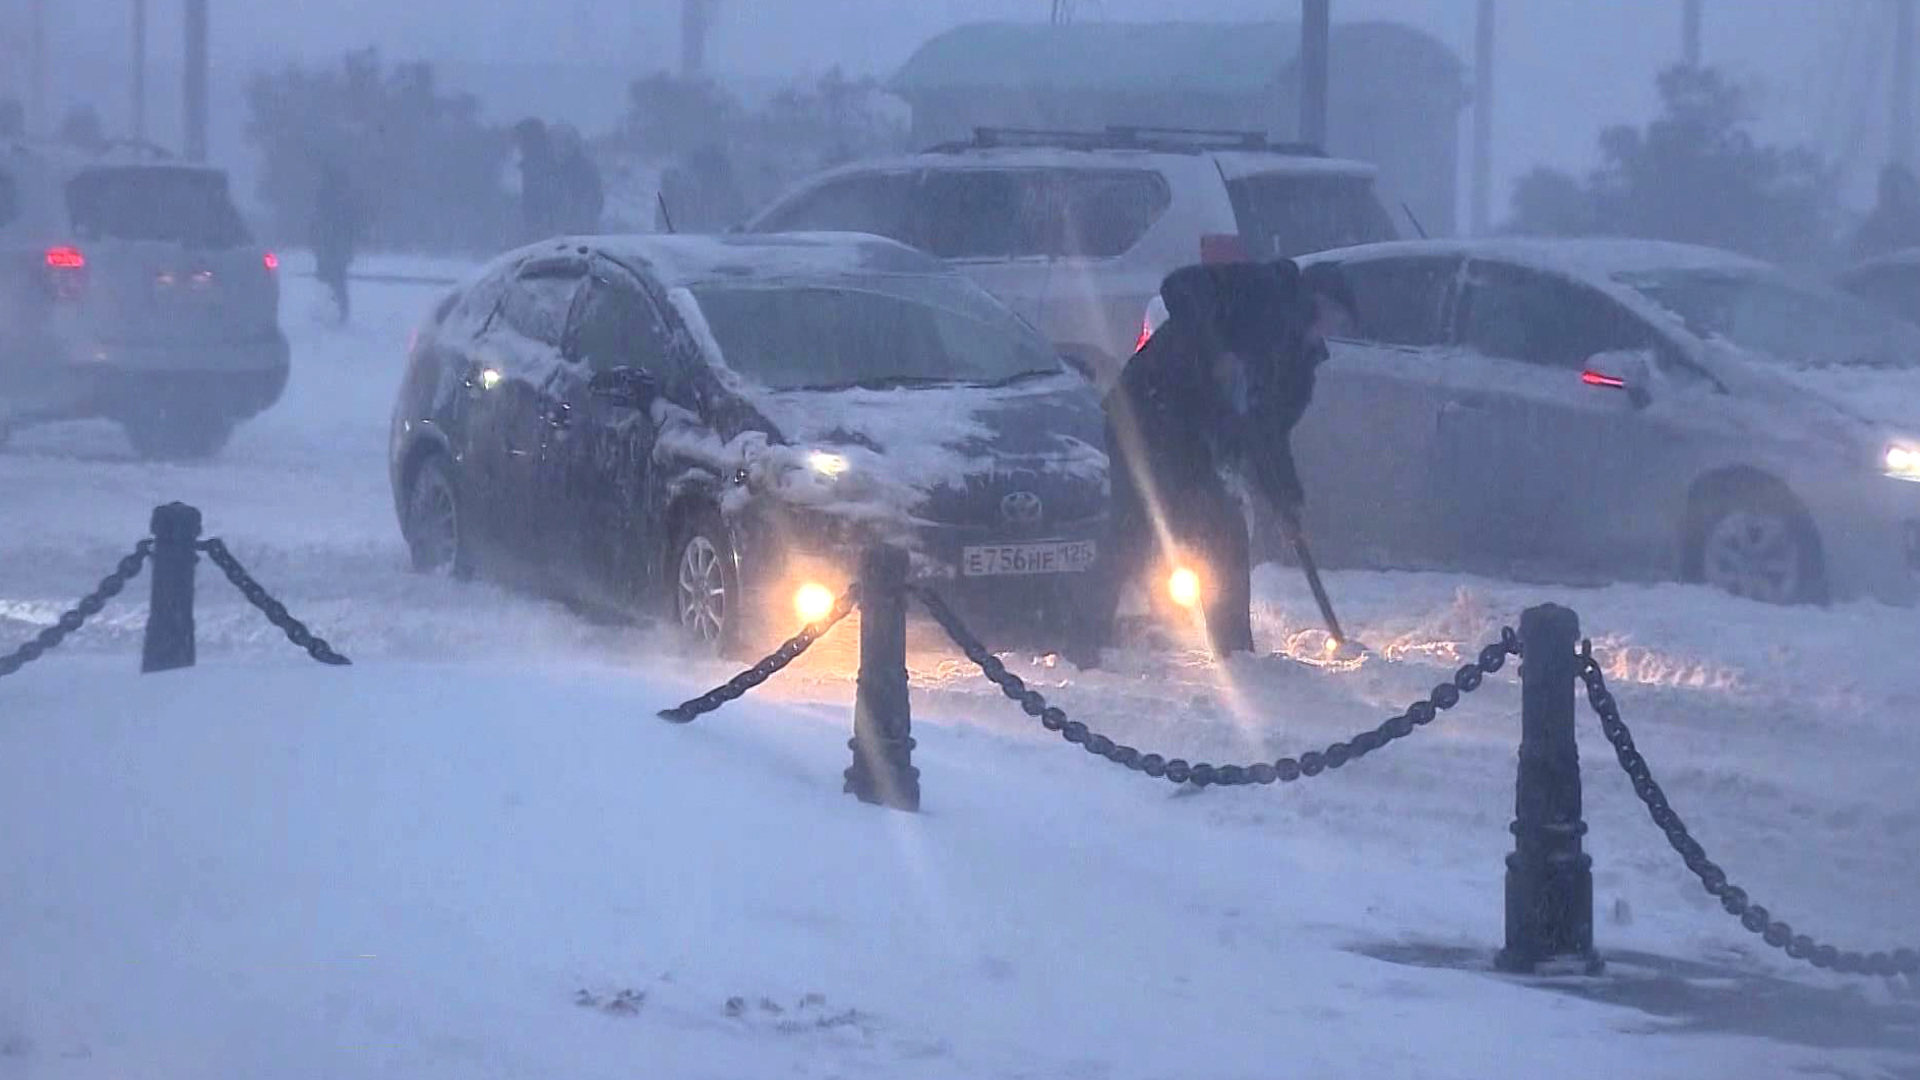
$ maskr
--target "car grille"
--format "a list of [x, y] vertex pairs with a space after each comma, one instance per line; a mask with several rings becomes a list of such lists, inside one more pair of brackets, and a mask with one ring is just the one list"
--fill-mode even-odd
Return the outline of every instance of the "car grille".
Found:
[[1090, 480], [1067, 478], [1034, 470], [1011, 470], [969, 477], [963, 485], [949, 485], [934, 490], [922, 512], [928, 520], [941, 524], [983, 528], [1008, 537], [1044, 536], [1061, 528], [1097, 519], [1105, 511], [1100, 484]]

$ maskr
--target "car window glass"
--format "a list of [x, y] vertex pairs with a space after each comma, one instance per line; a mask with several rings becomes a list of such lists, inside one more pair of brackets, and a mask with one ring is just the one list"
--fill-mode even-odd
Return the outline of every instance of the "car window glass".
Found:
[[1057, 237], [1046, 235], [1050, 221], [1057, 221], [1057, 215], [1049, 215], [1047, 174], [1041, 170], [969, 169], [928, 172], [918, 190], [916, 210], [918, 246], [940, 258], [1003, 258], [1044, 253], [1059, 242]]
[[1447, 291], [1457, 265], [1453, 260], [1425, 258], [1364, 260], [1342, 263], [1342, 270], [1353, 289], [1360, 316], [1359, 325], [1349, 336], [1360, 340], [1408, 346], [1431, 346], [1443, 342], [1442, 322]]
[[1243, 246], [1253, 258], [1288, 257], [1396, 238], [1393, 222], [1375, 195], [1370, 181], [1364, 177], [1329, 177], [1277, 172], [1233, 178], [1226, 183]]
[[1656, 345], [1651, 333], [1643, 323], [1624, 308], [1592, 290], [1552, 276], [1495, 263], [1481, 263], [1474, 266], [1462, 319], [1462, 342], [1485, 355], [1558, 368], [1580, 370], [1592, 356], [1607, 351], [1647, 349]]
[[1068, 170], [1053, 174], [1052, 200], [1044, 205], [1045, 213], [1058, 220], [1043, 220], [1027, 235], [1034, 248], [1026, 253], [1089, 257], [1116, 257], [1131, 249], [1170, 205], [1170, 192], [1162, 176], [1143, 170]]
[[4, 226], [14, 221], [20, 214], [16, 183], [10, 175], [0, 171], [0, 226]]
[[65, 194], [75, 238], [82, 240], [104, 239], [171, 242], [194, 248], [223, 249], [249, 244], [252, 238], [229, 197], [227, 177], [216, 171], [170, 167], [117, 167], [88, 169], [74, 175], [66, 184]]
[[597, 372], [620, 367], [644, 368], [664, 381], [670, 373], [663, 369], [667, 359], [659, 316], [653, 305], [630, 284], [596, 273], [579, 293], [573, 316], [570, 356]]
[[775, 211], [760, 223], [760, 230], [770, 232], [807, 231], [850, 231], [870, 233], [905, 242], [909, 241], [908, 208], [914, 174], [902, 171], [860, 174], [833, 181], [798, 197], [791, 203]]
[[579, 273], [540, 273], [520, 276], [507, 291], [500, 312], [508, 325], [523, 336], [556, 347], [560, 344], [575, 292], [582, 280]]

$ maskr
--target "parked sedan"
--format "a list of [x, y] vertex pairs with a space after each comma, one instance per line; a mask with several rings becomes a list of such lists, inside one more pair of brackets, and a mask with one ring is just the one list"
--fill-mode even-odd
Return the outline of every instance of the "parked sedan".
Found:
[[1337, 341], [1295, 445], [1323, 558], [1349, 564], [1468, 567], [1555, 580], [1683, 579], [1769, 602], [1812, 602], [1866, 595], [1904, 604], [1915, 600], [1920, 544], [1920, 332], [1826, 287], [1797, 282], [1762, 263], [1704, 248], [1643, 242], [1539, 241], [1380, 243], [1303, 258], [1342, 265], [1358, 295], [1366, 341]]
[[939, 262], [891, 241], [854, 234], [798, 234], [775, 237], [608, 237], [548, 242], [508, 254], [442, 302], [416, 337], [392, 427], [391, 474], [398, 514], [417, 569], [497, 573], [596, 607], [665, 614], [699, 642], [727, 651], [749, 648], [822, 615], [852, 577], [860, 549], [878, 539], [909, 548], [916, 577], [948, 582], [955, 602], [1023, 623], [1037, 621], [1075, 632], [1105, 517], [1106, 461], [1098, 400], [1032, 328]]

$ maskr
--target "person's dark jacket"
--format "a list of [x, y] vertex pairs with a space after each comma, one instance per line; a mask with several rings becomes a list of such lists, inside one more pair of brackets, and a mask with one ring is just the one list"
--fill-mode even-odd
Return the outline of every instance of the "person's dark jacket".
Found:
[[[1278, 262], [1192, 266], [1171, 273], [1160, 289], [1169, 317], [1129, 363], [1106, 401], [1115, 441], [1116, 468], [1128, 472], [1115, 491], [1129, 486], [1171, 508], [1188, 492], [1216, 490], [1223, 469], [1236, 468], [1258, 493], [1280, 509], [1298, 508], [1305, 496], [1291, 451], [1289, 433], [1310, 405], [1319, 353], [1302, 345], [1311, 309], [1300, 288], [1298, 270], [1290, 260]], [[1215, 361], [1227, 352], [1237, 356], [1244, 376], [1244, 396], [1233, 393], [1215, 374]]]
[[323, 281], [343, 276], [352, 259], [363, 230], [362, 212], [359, 200], [344, 172], [336, 168], [324, 171], [316, 190], [310, 245], [315, 255], [318, 272]]

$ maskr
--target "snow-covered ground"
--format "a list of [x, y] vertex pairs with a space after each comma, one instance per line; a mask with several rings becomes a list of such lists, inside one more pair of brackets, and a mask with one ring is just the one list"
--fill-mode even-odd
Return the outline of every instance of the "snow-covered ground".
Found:
[[[291, 273], [284, 308], [297, 366], [287, 398], [208, 466], [140, 464], [112, 427], [87, 423], [24, 433], [0, 457], [0, 650], [46, 626], [141, 534], [156, 502], [189, 500], [273, 591], [357, 663], [339, 671], [308, 663], [203, 566], [199, 668], [137, 676], [142, 587], [53, 654], [0, 686], [0, 1077], [1081, 1077], [1920, 1076], [1920, 1016], [1904, 986], [1796, 968], [1718, 911], [1647, 822], [1589, 718], [1581, 728], [1604, 979], [1543, 982], [1496, 977], [1519, 695], [1511, 669], [1433, 726], [1347, 769], [1282, 789], [1213, 790], [1183, 798], [1049, 737], [926, 635], [916, 635], [914, 701], [926, 810], [911, 816], [866, 807], [840, 793], [851, 698], [851, 626], [748, 700], [684, 728], [651, 715], [729, 674], [648, 629], [594, 624], [541, 599], [408, 575], [386, 485], [384, 429], [407, 332], [435, 292], [399, 283], [360, 287], [354, 327], [332, 327], [313, 281]], [[1437, 574], [1335, 574], [1329, 583], [1352, 630], [1376, 651], [1357, 667], [1322, 666], [1310, 598], [1290, 570], [1264, 568], [1257, 630], [1276, 655], [1215, 665], [1196, 649], [1128, 650], [1098, 674], [1011, 654], [1006, 659], [1079, 719], [1142, 748], [1222, 763], [1301, 752], [1396, 713], [1532, 603], [1555, 598], [1579, 610], [1614, 678], [1628, 720], [1681, 814], [1737, 881], [1799, 930], [1874, 949], [1914, 943], [1913, 897], [1920, 894], [1920, 613], [1864, 604], [1819, 611], [1769, 609], [1681, 586], [1549, 589]], [[380, 260], [379, 272], [450, 273], [422, 260]]]

